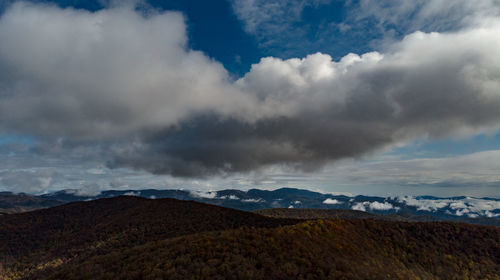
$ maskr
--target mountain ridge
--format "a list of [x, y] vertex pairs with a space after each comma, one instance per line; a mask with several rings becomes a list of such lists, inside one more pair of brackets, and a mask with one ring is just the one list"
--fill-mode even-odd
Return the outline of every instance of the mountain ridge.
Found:
[[[111, 190], [103, 191], [97, 194], [86, 194], [80, 190], [64, 190], [52, 193], [35, 196], [32, 197], [41, 201], [51, 201], [51, 206], [77, 201], [82, 201], [113, 197], [121, 195], [129, 195], [155, 199], [160, 198], [173, 198], [183, 200], [191, 200], [247, 211], [254, 211], [271, 208], [281, 208], [342, 209], [359, 210], [374, 214], [397, 215], [409, 217], [424, 216], [429, 216], [437, 220], [444, 220], [495, 225], [500, 225], [500, 199], [492, 198], [474, 198], [462, 196], [443, 198], [430, 196], [382, 197], [358, 195], [356, 196], [338, 195], [291, 188], [282, 188], [274, 190], [251, 189], [247, 191], [232, 189], [208, 192], [173, 189], [161, 190], [154, 189], [132, 190]], [[0, 208], [0, 212], [10, 213], [39, 208], [48, 207], [41, 204], [28, 209], [11, 207], [6, 209]], [[0, 207], [2, 204], [2, 196], [0, 196]], [[4, 205], [14, 205], [8, 203]]]

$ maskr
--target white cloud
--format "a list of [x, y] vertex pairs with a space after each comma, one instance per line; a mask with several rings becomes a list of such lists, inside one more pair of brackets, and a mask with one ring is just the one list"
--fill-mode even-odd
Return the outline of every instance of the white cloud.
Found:
[[381, 211], [385, 211], [393, 209], [397, 210], [395, 211], [400, 210], [395, 208], [394, 207], [391, 203], [387, 202], [383, 202], [383, 203], [376, 201], [371, 202], [367, 201], [363, 202], [359, 202], [354, 204], [351, 208], [351, 209], [361, 211], [366, 211], [368, 207], [370, 210]]
[[235, 200], [239, 200], [240, 198], [238, 196], [234, 195], [230, 195], [228, 196], [227, 195], [218, 197], [220, 199], [224, 199]]
[[424, 199], [407, 196], [398, 198], [398, 202], [404, 203], [409, 206], [413, 206], [417, 207], [417, 210], [430, 211], [434, 211], [448, 207], [455, 211], [453, 212], [449, 212], [455, 215], [460, 216], [466, 215], [470, 217], [484, 216], [489, 217], [493, 217], [500, 216], [500, 214], [496, 214], [492, 211], [500, 210], [500, 201], [496, 200], [484, 199], [467, 197], [463, 199]]
[[335, 199], [328, 198], [324, 200], [323, 203], [325, 204], [329, 204], [333, 205], [337, 204], [341, 204], [342, 202]]
[[235, 113], [236, 108], [242, 112], [253, 102], [251, 97], [240, 92], [230, 84], [228, 74], [221, 64], [212, 60], [200, 52], [188, 49], [186, 30], [183, 16], [176, 12], [151, 12], [145, 17], [128, 6], [120, 6], [95, 12], [71, 9], [61, 9], [51, 5], [16, 2], [0, 18], [0, 108], [0, 125], [16, 131], [47, 135], [76, 136], [80, 138], [112, 137], [135, 132], [142, 129], [163, 127], [173, 124], [195, 112], [209, 111], [224, 114]]
[[380, 210], [378, 211], [385, 210], [390, 210], [394, 208], [392, 204], [388, 202], [383, 202], [383, 203], [375, 201], [370, 203], [369, 204], [369, 208], [372, 210]]
[[126, 196], [140, 196], [140, 192], [136, 192], [130, 191], [131, 192], [127, 192], [122, 195]]
[[205, 198], [212, 199], [216, 198], [218, 192], [214, 191], [207, 192], [195, 190], [191, 190], [189, 191], [191, 196], [201, 198]]
[[366, 207], [364, 202], [362, 203], [356, 203], [350, 208], [353, 210], [362, 211], [366, 212]]
[[410, 206], [416, 206], [417, 210], [430, 211], [435, 211], [437, 210], [448, 206], [450, 202], [449, 200], [444, 200], [422, 199], [417, 199], [413, 197], [409, 196], [405, 197], [400, 197], [397, 202], [404, 203]]

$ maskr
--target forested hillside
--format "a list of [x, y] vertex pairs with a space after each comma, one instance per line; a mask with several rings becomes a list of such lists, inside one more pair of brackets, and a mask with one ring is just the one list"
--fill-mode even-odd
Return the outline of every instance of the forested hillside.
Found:
[[410, 219], [405, 218], [401, 216], [393, 214], [391, 215], [379, 215], [366, 212], [362, 211], [353, 210], [337, 209], [306, 209], [272, 208], [270, 209], [264, 209], [255, 211], [253, 212], [267, 217], [282, 218], [307, 219], [376, 219], [394, 221], [410, 221]]
[[151, 200], [137, 197], [123, 196], [107, 199], [103, 199], [86, 202], [77, 202], [51, 208], [17, 214], [0, 216], [0, 259], [5, 275], [5, 270], [19, 272], [29, 272], [37, 267], [57, 264], [77, 256], [86, 256], [104, 254], [123, 247], [129, 248], [150, 241], [161, 240], [172, 237], [201, 232], [238, 228], [242, 226], [259, 227], [273, 227], [281, 225], [292, 224], [298, 222], [290, 219], [274, 219], [247, 212], [210, 205], [196, 202], [171, 199], [163, 199]]
[[[500, 228], [448, 222], [413, 222], [380, 220], [371, 213], [342, 211], [336, 213], [343, 218], [311, 220], [267, 217], [252, 213], [194, 202], [165, 199], [150, 200], [136, 197], [117, 197], [86, 202], [77, 202], [47, 209], [0, 217], [0, 279], [500, 279]], [[309, 213], [306, 219], [314, 218], [314, 212], [292, 211], [297, 214]]]
[[88, 259], [80, 259], [36, 274], [38, 279], [500, 279], [500, 232], [498, 228], [449, 223], [408, 223], [367, 220], [316, 220], [294, 225], [275, 228], [243, 228], [218, 232], [204, 233], [150, 243], [132, 248], [115, 251]]

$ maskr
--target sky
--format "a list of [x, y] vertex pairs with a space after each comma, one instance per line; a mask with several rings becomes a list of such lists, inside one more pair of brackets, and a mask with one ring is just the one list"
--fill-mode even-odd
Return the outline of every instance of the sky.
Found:
[[0, 190], [38, 194], [65, 189], [78, 189], [92, 194], [107, 189], [165, 188], [202, 190], [296, 187], [325, 192], [386, 196], [409, 195], [500, 197], [500, 0], [313, 0], [115, 1], [100, 0], [24, 1], [0, 0]]

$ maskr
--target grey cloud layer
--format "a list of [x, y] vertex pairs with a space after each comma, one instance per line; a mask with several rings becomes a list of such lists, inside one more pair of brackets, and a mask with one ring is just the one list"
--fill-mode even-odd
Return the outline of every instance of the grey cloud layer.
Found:
[[[493, 130], [500, 125], [500, 24], [496, 17], [487, 17], [452, 33], [414, 33], [387, 48], [385, 53], [350, 54], [336, 62], [328, 55], [318, 53], [299, 59], [264, 58], [239, 80], [233, 81], [220, 64], [186, 47], [185, 26], [181, 14], [151, 12], [146, 17], [128, 8], [120, 7], [92, 13], [84, 11], [21, 3], [16, 3], [0, 18], [0, 126], [3, 131], [30, 134], [43, 137], [49, 143], [63, 136], [83, 145], [106, 140], [102, 156], [111, 167], [127, 166], [161, 174], [192, 177], [256, 170], [268, 165], [285, 164], [306, 170], [314, 169], [331, 160], [362, 155], [384, 147], [423, 136], [440, 137]], [[50, 152], [50, 147], [43, 147], [43, 152]], [[67, 147], [75, 150], [76, 144]]]

